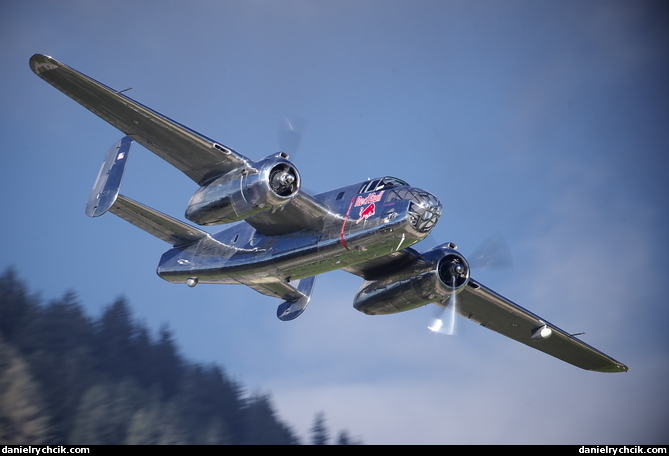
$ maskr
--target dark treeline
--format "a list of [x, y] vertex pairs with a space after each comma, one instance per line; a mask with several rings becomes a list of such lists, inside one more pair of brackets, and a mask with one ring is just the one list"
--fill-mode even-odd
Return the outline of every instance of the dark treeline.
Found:
[[[62, 298], [45, 303], [28, 289], [11, 268], [0, 275], [0, 444], [301, 444], [300, 440], [290, 428], [279, 419], [268, 394], [246, 394], [242, 385], [228, 377], [220, 366], [191, 363], [180, 355], [171, 332], [164, 327], [156, 337], [143, 325], [133, 320], [129, 306], [124, 299], [116, 299], [97, 320], [87, 316], [74, 293], [68, 292]], [[330, 441], [323, 414], [318, 413], [315, 420], [310, 443], [323, 444]], [[333, 443], [342, 444], [360, 443], [352, 440], [346, 431], [341, 431]]]

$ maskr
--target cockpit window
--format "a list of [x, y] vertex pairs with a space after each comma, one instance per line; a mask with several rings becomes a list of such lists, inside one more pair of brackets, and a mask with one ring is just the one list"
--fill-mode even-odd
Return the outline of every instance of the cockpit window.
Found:
[[386, 200], [388, 202], [399, 201], [407, 199], [411, 199], [414, 196], [415, 192], [411, 190], [411, 188], [400, 187], [395, 189], [390, 190]]
[[378, 185], [380, 181], [379, 179], [374, 179], [376, 180], [369, 181], [363, 184], [360, 189], [358, 193], [365, 193], [373, 191], [375, 191], [377, 186]]
[[375, 179], [365, 183], [360, 187], [359, 193], [364, 193], [383, 190], [390, 188], [401, 186], [404, 187], [408, 186], [409, 184], [397, 178], [388, 176], [380, 179]]
[[[397, 178], [391, 177], [384, 177], [381, 184], [383, 189], [398, 186], [408, 186], [410, 185], [406, 182]], [[379, 190], [378, 187], [377, 190]]]

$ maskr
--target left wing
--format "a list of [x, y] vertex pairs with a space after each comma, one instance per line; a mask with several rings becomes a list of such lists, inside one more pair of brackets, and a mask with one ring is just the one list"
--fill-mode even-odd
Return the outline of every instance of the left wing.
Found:
[[250, 163], [247, 158], [231, 149], [216, 142], [209, 138], [186, 127], [135, 101], [121, 93], [91, 78], [48, 56], [36, 54], [30, 59], [30, 66], [35, 74], [109, 123], [123, 132], [128, 136], [186, 174], [190, 178], [200, 185], [210, 179]]
[[[458, 294], [456, 310], [462, 316], [498, 333], [583, 369], [604, 372], [624, 372], [628, 370], [627, 366], [592, 347], [545, 320], [486, 287], [471, 277]], [[357, 275], [368, 281], [383, 280], [397, 276], [398, 283], [406, 280], [417, 269], [425, 270], [426, 265], [416, 266], [422, 261], [426, 261], [424, 256], [410, 247], [386, 256], [343, 268], [347, 272]], [[412, 296], [407, 296], [407, 308], [386, 312], [379, 312], [380, 314], [413, 309], [419, 305], [424, 305], [427, 299], [433, 299], [434, 295], [422, 295], [420, 291], [416, 304], [411, 302]], [[431, 289], [427, 286], [421, 291], [426, 293]], [[434, 294], [440, 294], [435, 288]], [[448, 304], [437, 304], [443, 307]]]
[[509, 300], [471, 278], [464, 290], [458, 294], [458, 313], [463, 316], [503, 335], [583, 369], [602, 372], [624, 372], [628, 370], [627, 366], [601, 352]]

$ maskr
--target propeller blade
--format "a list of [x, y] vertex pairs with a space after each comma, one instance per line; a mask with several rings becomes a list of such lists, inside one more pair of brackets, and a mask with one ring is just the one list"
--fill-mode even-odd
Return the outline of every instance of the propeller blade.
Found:
[[[512, 267], [513, 263], [508, 245], [503, 236], [498, 232], [489, 237], [486, 241], [479, 246], [467, 261], [470, 268], [475, 268], [480, 270], [504, 268]], [[453, 290], [447, 301], [442, 301], [439, 305], [441, 308], [438, 315], [428, 327], [431, 331], [452, 336], [455, 332], [455, 323], [457, 312], [457, 293], [456, 280], [453, 280]], [[440, 245], [453, 249], [458, 249], [454, 244], [450, 243]], [[451, 270], [452, 275], [462, 274], [462, 270]]]
[[440, 314], [427, 329], [429, 329], [434, 332], [447, 335], [453, 335], [455, 332], [455, 323], [457, 311], [457, 295], [454, 291], [450, 296], [447, 305], [442, 309], [440, 309]]
[[468, 262], [472, 268], [480, 270], [485, 270], [505, 268], [510, 268], [513, 264], [510, 250], [506, 241], [498, 231], [492, 235], [475, 250], [468, 258]]
[[307, 123], [305, 119], [295, 115], [284, 115], [280, 117], [277, 132], [280, 150], [286, 153], [290, 156], [296, 153], [301, 143]]

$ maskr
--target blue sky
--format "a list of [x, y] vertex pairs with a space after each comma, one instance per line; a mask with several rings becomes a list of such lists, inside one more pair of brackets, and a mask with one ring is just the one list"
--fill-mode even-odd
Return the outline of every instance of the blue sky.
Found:
[[[168, 324], [188, 358], [219, 363], [251, 389], [270, 393], [282, 417], [304, 437], [318, 411], [324, 411], [332, 430], [347, 428], [368, 443], [667, 444], [669, 341], [667, 334], [667, 197], [669, 104], [667, 14], [659, 2], [641, 1], [274, 1], [114, 1], [27, 1], [0, 5], [2, 76], [0, 132], [3, 139], [0, 196], [2, 248], [0, 267], [12, 266], [48, 300], [74, 288], [93, 316], [120, 295], [128, 297], [137, 317], [154, 329]], [[45, 53], [119, 90], [134, 87], [127, 95], [256, 160], [278, 151], [277, 122], [283, 114], [300, 115], [308, 124], [295, 160], [308, 190], [319, 192], [382, 175], [394, 175], [436, 194], [447, 207], [433, 236], [421, 248], [453, 240], [466, 256], [495, 231], [507, 238], [515, 262], [512, 271], [473, 272], [478, 280], [571, 333], [586, 331], [582, 339], [630, 366], [627, 374], [602, 374], [583, 371], [465, 321], [459, 321], [457, 337], [431, 334], [426, 328], [434, 311], [431, 306], [395, 316], [369, 317], [354, 310], [351, 303], [361, 279], [339, 271], [320, 276], [308, 311], [291, 323], [280, 322], [275, 315], [277, 301], [240, 286], [176, 286], [163, 281], [154, 274], [159, 257], [169, 246], [110, 214], [94, 220], [85, 216], [84, 207], [105, 152], [122, 134], [33, 75], [27, 61], [33, 53]], [[148, 151], [134, 145], [121, 193], [181, 219], [195, 184]]]

